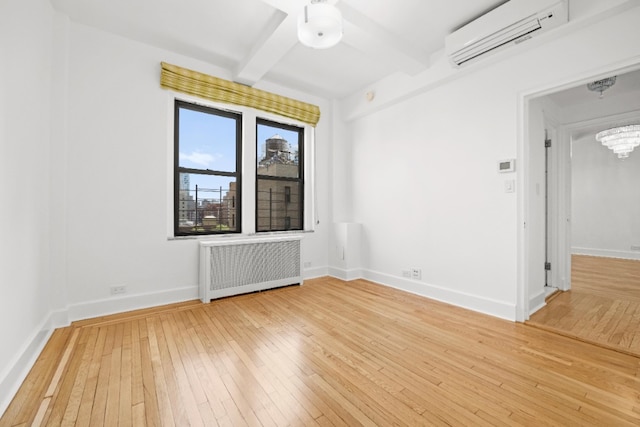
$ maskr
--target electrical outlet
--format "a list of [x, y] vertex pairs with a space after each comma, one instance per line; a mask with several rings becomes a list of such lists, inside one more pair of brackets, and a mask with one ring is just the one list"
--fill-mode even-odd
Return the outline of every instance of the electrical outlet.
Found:
[[307, 261], [303, 263], [305, 269], [306, 268], [310, 268], [312, 264], [312, 262], [311, 261]]
[[412, 268], [411, 271], [411, 275], [412, 279], [417, 280], [421, 280], [421, 269], [416, 268]]
[[411, 270], [402, 270], [402, 277], [409, 278], [411, 278]]
[[631, 245], [630, 249], [633, 251], [640, 251], [640, 245]]
[[115, 286], [111, 286], [110, 289], [111, 295], [125, 294], [127, 291], [127, 290], [126, 286], [122, 285], [117, 285]]

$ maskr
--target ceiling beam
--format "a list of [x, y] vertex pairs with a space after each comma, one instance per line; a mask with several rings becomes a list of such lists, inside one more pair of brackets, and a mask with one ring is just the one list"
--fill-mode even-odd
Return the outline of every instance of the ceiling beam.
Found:
[[298, 42], [295, 36], [296, 32], [296, 21], [289, 15], [282, 18], [281, 14], [276, 14], [266, 27], [259, 38], [264, 42], [256, 44], [249, 54], [238, 66], [235, 73], [234, 80], [243, 84], [252, 85], [257, 82], [291, 50]]
[[252, 86], [257, 82], [289, 52], [298, 42], [296, 37], [297, 31], [297, 15], [293, 13], [296, 6], [296, 0], [261, 0], [277, 10], [263, 30], [254, 47], [238, 66], [234, 76], [235, 81]]
[[414, 45], [410, 42], [399, 37], [344, 2], [340, 2], [338, 6], [342, 13], [344, 20], [352, 25], [345, 25], [345, 33], [343, 42], [373, 57], [386, 58], [394, 63], [398, 70], [403, 71], [410, 75], [414, 75], [428, 68], [430, 64], [429, 56], [427, 52]]

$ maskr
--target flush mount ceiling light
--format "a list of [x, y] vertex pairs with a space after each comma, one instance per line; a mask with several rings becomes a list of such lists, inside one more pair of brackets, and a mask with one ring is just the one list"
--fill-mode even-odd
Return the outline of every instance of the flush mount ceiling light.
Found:
[[628, 125], [605, 130], [596, 134], [596, 140], [600, 141], [605, 146], [609, 148], [621, 158], [627, 158], [634, 148], [640, 145], [640, 125]]
[[587, 84], [587, 87], [590, 91], [599, 92], [600, 94], [599, 98], [603, 99], [603, 92], [611, 87], [615, 84], [616, 80], [616, 76], [611, 77], [595, 81]]
[[311, 3], [305, 6], [298, 18], [298, 37], [301, 43], [309, 47], [319, 49], [323, 49], [331, 47], [335, 45], [341, 40], [343, 33], [341, 12], [333, 5], [326, 2], [326, 0], [311, 0]]

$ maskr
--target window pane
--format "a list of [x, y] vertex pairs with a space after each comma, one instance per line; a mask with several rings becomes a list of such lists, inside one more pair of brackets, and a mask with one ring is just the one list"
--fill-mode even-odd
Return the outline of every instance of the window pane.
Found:
[[179, 232], [185, 234], [220, 232], [231, 232], [236, 231], [238, 226], [237, 222], [238, 202], [236, 195], [236, 179], [232, 177], [227, 177], [207, 175], [180, 173], [179, 195], [177, 212]]
[[300, 132], [260, 123], [257, 127], [257, 175], [295, 178], [299, 178], [300, 171], [299, 164], [299, 156]]
[[179, 107], [179, 166], [187, 168], [231, 172], [236, 172], [236, 118], [222, 116], [211, 113], [193, 110], [188, 108]]
[[257, 184], [257, 231], [265, 231], [298, 230], [302, 229], [302, 204], [301, 183], [295, 182], [266, 179], [258, 179]]

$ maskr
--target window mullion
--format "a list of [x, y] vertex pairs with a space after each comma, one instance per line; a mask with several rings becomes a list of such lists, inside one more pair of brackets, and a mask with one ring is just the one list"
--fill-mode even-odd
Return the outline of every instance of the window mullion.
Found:
[[256, 232], [255, 214], [256, 206], [255, 192], [256, 190], [256, 171], [255, 166], [257, 159], [255, 147], [256, 133], [256, 114], [251, 110], [246, 112], [244, 116], [242, 132], [243, 138], [243, 148], [242, 165], [243, 183], [242, 204], [244, 213], [242, 227], [246, 233], [251, 234]]

